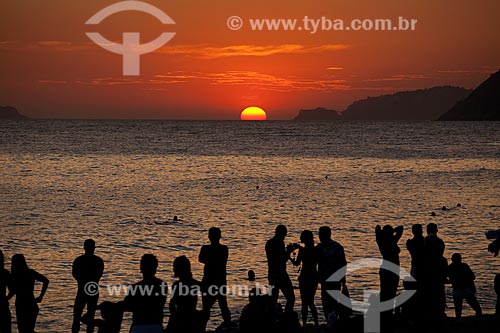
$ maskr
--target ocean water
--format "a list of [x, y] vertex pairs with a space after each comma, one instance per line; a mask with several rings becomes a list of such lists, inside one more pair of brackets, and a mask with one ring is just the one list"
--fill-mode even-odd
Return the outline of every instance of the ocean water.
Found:
[[[459, 251], [477, 275], [478, 297], [486, 313], [494, 310], [493, 278], [500, 270], [500, 260], [487, 252], [486, 230], [500, 228], [500, 123], [419, 122], [407, 123], [186, 122], [150, 121], [29, 121], [0, 123], [0, 246], [8, 260], [15, 253], [24, 253], [30, 266], [48, 277], [51, 282], [38, 318], [37, 332], [61, 332], [70, 330], [76, 285], [71, 276], [71, 262], [82, 253], [83, 240], [91, 236], [97, 243], [97, 254], [103, 258], [106, 266], [102, 286], [140, 281], [139, 260], [144, 253], [154, 253], [160, 260], [158, 276], [170, 284], [174, 281], [171, 267], [175, 256], [186, 255], [191, 259], [195, 277], [201, 279], [202, 267], [196, 260], [200, 247], [207, 242], [207, 229], [218, 225], [223, 231], [223, 243], [229, 245], [228, 283], [246, 285], [247, 270], [253, 269], [264, 284], [267, 272], [264, 245], [278, 223], [289, 227], [288, 242], [297, 242], [302, 229], [316, 230], [325, 224], [333, 228], [333, 238], [344, 245], [348, 261], [369, 257], [380, 257], [375, 241], [374, 229], [377, 224], [404, 225], [405, 232], [400, 242], [402, 267], [409, 270], [409, 255], [405, 248], [412, 224], [436, 222], [446, 243], [446, 256]], [[348, 278], [351, 294], [361, 300], [364, 288], [378, 289], [377, 269], [357, 272]], [[245, 296], [231, 296], [228, 301], [235, 321], [246, 301]], [[220, 311], [215, 306], [210, 328], [221, 323]], [[297, 286], [297, 269], [289, 266], [288, 270]], [[109, 296], [103, 290], [100, 300], [119, 300], [117, 296]], [[122, 331], [128, 331], [129, 318], [127, 314]], [[441, 206], [456, 207], [447, 211], [440, 211]], [[179, 216], [180, 222], [172, 222], [173, 215]], [[450, 315], [453, 301], [448, 297]]]

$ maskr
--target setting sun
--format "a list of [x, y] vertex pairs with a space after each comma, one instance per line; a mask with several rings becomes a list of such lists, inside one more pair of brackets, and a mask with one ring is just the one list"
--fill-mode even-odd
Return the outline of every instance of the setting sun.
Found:
[[267, 115], [265, 111], [261, 108], [253, 106], [252, 107], [248, 107], [241, 112], [241, 117], [240, 115], [241, 120], [265, 120], [267, 119]]

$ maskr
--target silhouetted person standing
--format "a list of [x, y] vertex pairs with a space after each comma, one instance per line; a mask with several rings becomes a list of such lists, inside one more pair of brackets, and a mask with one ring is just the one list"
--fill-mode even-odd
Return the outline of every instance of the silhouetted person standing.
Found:
[[302, 265], [299, 277], [299, 287], [301, 298], [301, 309], [303, 324], [304, 328], [306, 326], [308, 317], [308, 310], [310, 307], [315, 325], [318, 326], [318, 315], [314, 300], [318, 285], [318, 277], [317, 264], [318, 260], [317, 256], [317, 252], [314, 246], [314, 237], [312, 231], [306, 230], [301, 233], [300, 241], [304, 244], [304, 247], [300, 247], [296, 260], [291, 258], [292, 263], [296, 266]]
[[[130, 290], [135, 290], [135, 293], [129, 293], [124, 300], [124, 307], [125, 311], [132, 312], [132, 318], [131, 333], [163, 333], [163, 310], [166, 302], [167, 292], [167, 285], [160, 279], [156, 278], [156, 274], [158, 266], [158, 259], [152, 254], [146, 254], [142, 256], [140, 263], [140, 269], [143, 276], [142, 280], [132, 286]], [[141, 293], [140, 290], [148, 290], [144, 293]]]
[[[341, 311], [341, 309], [338, 303], [328, 292], [328, 290], [341, 290], [342, 285], [346, 283], [345, 276], [345, 272], [347, 263], [345, 255], [344, 248], [338, 243], [331, 239], [331, 228], [324, 226], [319, 229], [319, 237], [320, 243], [316, 247], [318, 259], [318, 265], [319, 281], [321, 285], [321, 296], [325, 318], [328, 322], [329, 316], [333, 316], [338, 317]], [[331, 276], [338, 271], [341, 271], [341, 275], [345, 277], [338, 282], [326, 282]]]
[[427, 235], [425, 239], [425, 250], [424, 254], [422, 283], [424, 308], [431, 325], [435, 325], [442, 326], [444, 322], [446, 302], [445, 287], [447, 276], [447, 260], [443, 256], [445, 248], [444, 242], [437, 236], [438, 228], [434, 222], [427, 225]]
[[[400, 260], [399, 256], [400, 250], [398, 243], [403, 233], [403, 226], [399, 226], [395, 228], [389, 225], [385, 225], [383, 228], [378, 224], [375, 229], [376, 239], [377, 244], [384, 261], [392, 263], [398, 266], [398, 271], [394, 272], [390, 270], [381, 267], [379, 271], [380, 281], [380, 302], [389, 301], [394, 302], [397, 292], [399, 281], [399, 270]], [[381, 314], [381, 327], [385, 330], [390, 330], [393, 326], [392, 314], [395, 307], [393, 306], [392, 310], [388, 310], [382, 313]]]
[[184, 256], [175, 258], [173, 265], [174, 274], [179, 279], [172, 285], [172, 294], [169, 305], [170, 312], [171, 314], [166, 332], [179, 333], [197, 333], [201, 332], [201, 320], [200, 315], [197, 309], [198, 293], [195, 291], [200, 289], [200, 283], [192, 277], [191, 265], [189, 259]]
[[[11, 333], [11, 314], [9, 306], [9, 301], [13, 294], [12, 286], [11, 285], [12, 281], [11, 276], [9, 272], [5, 267], [4, 256], [2, 251], [0, 249], [0, 333]], [[7, 295], [7, 288], [10, 291]]]
[[476, 294], [476, 290], [474, 282], [475, 278], [475, 275], [468, 265], [462, 262], [462, 256], [458, 253], [454, 253], [452, 256], [452, 262], [448, 267], [448, 274], [449, 282], [452, 284], [456, 318], [461, 318], [464, 298], [478, 316], [483, 314], [479, 303], [475, 295]]
[[421, 285], [424, 266], [425, 248], [425, 239], [423, 235], [423, 228], [421, 224], [414, 224], [412, 227], [413, 238], [407, 240], [406, 245], [411, 257], [411, 275], [417, 280], [416, 284], [412, 287], [416, 292], [413, 297], [404, 304], [404, 308], [407, 314], [415, 323], [419, 324], [420, 322], [422, 310], [422, 289]]
[[231, 324], [231, 315], [228, 307], [226, 294], [227, 292], [227, 278], [226, 269], [228, 257], [228, 250], [227, 246], [220, 244], [221, 232], [219, 228], [213, 227], [209, 229], [208, 236], [211, 244], [202, 246], [199, 256], [199, 262], [204, 264], [204, 275], [202, 281], [202, 289], [203, 295], [202, 299], [203, 305], [202, 316], [203, 332], [210, 317], [210, 311], [216, 300], [221, 310], [225, 326], [230, 330]]
[[[85, 291], [85, 285], [88, 283], [93, 283], [98, 284], [102, 276], [104, 269], [104, 264], [102, 259], [94, 254], [95, 250], [95, 242], [91, 239], [87, 239], [84, 243], [85, 254], [80, 256], [73, 261], [72, 272], [73, 278], [77, 281], [78, 287], [77, 293], [74, 304], [73, 316], [72, 333], [78, 333], [80, 330], [80, 323], [83, 311], [86, 305], [89, 322], [92, 323], [94, 319], [99, 296], [99, 294], [93, 295], [88, 295]], [[86, 332], [90, 333], [94, 331], [94, 326], [91, 324], [87, 326]]]
[[[11, 270], [12, 274], [12, 282], [13, 292], [16, 297], [15, 303], [17, 324], [19, 333], [34, 333], [37, 318], [39, 311], [38, 303], [41, 303], [48, 287], [49, 281], [46, 277], [28, 267], [25, 258], [22, 254], [15, 254], [12, 258], [12, 266]], [[35, 299], [34, 290], [36, 280], [42, 283], [42, 288], [39, 296]]]
[[420, 272], [425, 253], [425, 239], [423, 235], [423, 228], [421, 224], [414, 224], [412, 227], [413, 238], [407, 240], [406, 245], [411, 257], [411, 274], [418, 282]]
[[284, 241], [287, 235], [287, 228], [283, 225], [278, 225], [275, 230], [275, 236], [267, 241], [265, 248], [268, 264], [268, 278], [270, 286], [272, 290], [273, 303], [277, 304], [279, 293], [280, 290], [282, 292], [286, 300], [285, 312], [292, 312], [294, 307], [295, 297], [292, 283], [287, 272], [286, 266], [287, 262], [290, 258], [290, 254], [294, 250], [290, 248], [286, 249]]
[[[399, 226], [395, 228], [389, 225], [385, 225], [382, 229], [378, 224], [375, 229], [376, 233], [376, 241], [383, 259], [399, 266], [400, 264], [400, 260], [399, 256], [400, 250], [398, 243], [403, 233], [403, 226]], [[379, 272], [380, 276], [380, 284], [381, 288], [380, 299], [381, 302], [392, 299], [396, 297], [399, 280], [399, 275], [397, 275], [393, 272], [381, 268]]]

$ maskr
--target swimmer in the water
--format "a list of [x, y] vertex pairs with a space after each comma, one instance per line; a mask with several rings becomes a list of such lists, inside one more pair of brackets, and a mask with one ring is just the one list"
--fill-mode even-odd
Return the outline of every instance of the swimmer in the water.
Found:
[[249, 270], [248, 273], [248, 281], [253, 282], [256, 280], [255, 273], [253, 270]]

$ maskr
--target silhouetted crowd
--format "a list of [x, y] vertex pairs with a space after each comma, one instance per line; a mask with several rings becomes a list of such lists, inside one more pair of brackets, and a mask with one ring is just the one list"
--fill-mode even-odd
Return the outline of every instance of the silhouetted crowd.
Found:
[[[224, 290], [227, 286], [227, 263], [229, 255], [228, 247], [220, 243], [222, 236], [220, 228], [209, 228], [208, 236], [210, 244], [202, 246], [198, 259], [204, 266], [203, 278], [200, 282], [193, 277], [190, 260], [185, 256], [176, 257], [173, 264], [173, 271], [177, 279], [173, 284], [169, 302], [170, 316], [167, 327], [163, 327], [165, 306], [167, 301], [167, 296], [164, 290], [165, 282], [156, 277], [159, 260], [152, 254], [145, 254], [140, 260], [140, 269], [143, 279], [132, 286], [147, 288], [148, 292], [129, 293], [121, 302], [99, 302], [99, 293], [89, 293], [88, 284], [98, 284], [105, 269], [103, 260], [95, 254], [95, 242], [89, 238], [84, 243], [84, 254], [75, 259], [72, 266], [72, 274], [78, 285], [74, 306], [72, 333], [80, 332], [80, 323], [85, 324], [87, 332], [120, 333], [124, 311], [132, 313], [131, 333], [198, 333], [205, 332], [212, 308], [217, 301], [221, 311], [223, 322], [222, 329], [228, 332], [232, 329], [231, 315]], [[256, 287], [250, 292], [249, 302], [242, 310], [239, 320], [240, 331], [244, 333], [265, 332], [300, 332], [299, 315], [294, 311], [295, 297], [293, 284], [287, 272], [287, 261], [301, 267], [298, 279], [301, 302], [302, 327], [307, 325], [310, 310], [315, 327], [319, 325], [318, 311], [315, 304], [315, 296], [319, 286], [324, 319], [331, 328], [353, 316], [351, 307], [331, 296], [333, 290], [349, 298], [346, 275], [347, 262], [343, 246], [332, 239], [331, 229], [325, 226], [320, 228], [318, 233], [319, 243], [315, 246], [313, 233], [307, 229], [300, 234], [300, 243], [285, 244], [287, 229], [283, 224], [275, 228], [275, 235], [265, 243], [270, 293], [266, 293]], [[475, 275], [459, 253], [453, 253], [450, 265], [444, 256], [445, 244], [438, 236], [437, 224], [428, 223], [425, 237], [422, 225], [416, 223], [412, 228], [413, 237], [406, 242], [406, 247], [411, 256], [411, 271], [412, 281], [403, 281], [403, 287], [416, 293], [403, 305], [396, 304], [389, 310], [381, 313], [381, 331], [392, 331], [397, 318], [402, 318], [414, 326], [441, 328], [444, 324], [446, 303], [445, 284], [451, 284], [456, 317], [461, 318], [464, 299], [479, 317], [483, 312], [476, 297]], [[33, 333], [41, 303], [49, 285], [49, 280], [43, 275], [30, 268], [22, 254], [14, 254], [10, 272], [4, 268], [4, 256], [0, 250], [0, 333], [11, 333], [10, 299], [14, 297], [17, 323], [19, 333]], [[386, 226], [375, 227], [375, 238], [383, 260], [397, 268], [400, 264], [400, 249], [398, 243], [403, 234], [403, 227]], [[394, 300], [398, 293], [400, 277], [394, 270], [382, 265], [379, 270], [380, 282], [380, 294], [375, 296], [381, 302]], [[202, 296], [202, 310], [197, 309], [199, 293], [182, 293], [185, 288], [189, 290], [198, 287]], [[34, 297], [35, 282], [40, 282], [42, 286], [39, 296]], [[283, 310], [278, 301], [280, 291], [287, 301]], [[500, 274], [495, 279], [495, 292], [500, 293]], [[255, 273], [249, 270], [249, 281], [255, 281]], [[96, 318], [96, 310], [100, 310], [100, 318]]]

